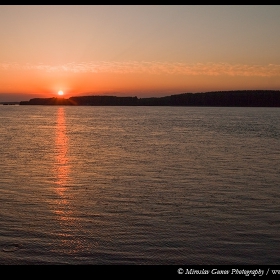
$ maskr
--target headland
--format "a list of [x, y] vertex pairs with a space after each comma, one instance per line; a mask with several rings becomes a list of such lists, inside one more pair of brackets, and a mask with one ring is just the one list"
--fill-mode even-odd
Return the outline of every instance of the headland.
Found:
[[280, 107], [280, 90], [237, 90], [235, 91], [219, 91], [195, 93], [184, 93], [161, 97], [150, 97], [146, 98], [130, 97], [123, 97], [100, 95], [77, 96], [66, 99], [64, 98], [34, 98], [27, 101], [21, 101], [19, 105], [58, 105], [81, 106], [213, 106], [217, 107], [221, 106], [236, 107]]

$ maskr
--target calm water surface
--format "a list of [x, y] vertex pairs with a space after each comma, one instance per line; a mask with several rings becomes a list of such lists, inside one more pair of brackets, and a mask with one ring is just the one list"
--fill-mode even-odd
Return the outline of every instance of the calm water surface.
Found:
[[280, 108], [155, 107], [113, 107], [21, 106], [0, 106], [0, 264], [173, 264], [180, 265], [237, 264], [280, 264]]

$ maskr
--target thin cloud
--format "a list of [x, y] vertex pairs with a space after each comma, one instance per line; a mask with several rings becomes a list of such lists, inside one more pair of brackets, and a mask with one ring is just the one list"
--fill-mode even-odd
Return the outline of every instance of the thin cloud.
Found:
[[131, 73], [160, 75], [158, 74], [195, 76], [201, 75], [210, 76], [219, 76], [223, 75], [230, 76], [244, 76], [248, 77], [252, 76], [263, 77], [267, 77], [280, 76], [280, 65], [275, 64], [261, 65], [232, 64], [226, 63], [197, 63], [193, 64], [179, 63], [175, 63], [152, 61], [146, 62], [144, 61], [140, 62], [136, 61], [120, 62], [115, 61], [111, 62], [107, 61], [99, 61], [83, 62], [78, 63], [72, 62], [59, 65], [37, 64], [38, 65], [28, 64], [21, 65], [17, 63], [0, 63], [0, 69], [7, 70], [11, 69], [26, 70], [36, 70], [48, 72], [60, 72], [83, 73], [113, 73], [126, 74]]

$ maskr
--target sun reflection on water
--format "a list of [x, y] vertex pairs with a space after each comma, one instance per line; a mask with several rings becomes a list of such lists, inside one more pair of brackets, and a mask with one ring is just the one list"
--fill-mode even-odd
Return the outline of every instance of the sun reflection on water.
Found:
[[55, 150], [56, 148], [56, 170], [57, 180], [56, 182], [58, 186], [56, 190], [62, 196], [66, 188], [64, 187], [66, 186], [68, 181], [69, 181], [69, 159], [67, 153], [68, 155], [68, 140], [66, 132], [66, 127], [65, 116], [64, 107], [58, 108], [56, 127]]
[[68, 140], [66, 128], [65, 114], [64, 107], [59, 107], [57, 113], [56, 127], [55, 148], [55, 168], [56, 184], [55, 191], [58, 196], [57, 202], [57, 206], [54, 212], [55, 212], [57, 216], [60, 221], [68, 221], [73, 220], [72, 216], [73, 216], [71, 209], [70, 204], [71, 197], [67, 188], [69, 188], [69, 179], [70, 181], [69, 175], [70, 169], [69, 164], [70, 164], [68, 156]]
[[[70, 166], [70, 162], [68, 154], [69, 146], [67, 132], [67, 128], [65, 114], [65, 110], [63, 107], [59, 107], [57, 113], [56, 125], [55, 134], [55, 170], [56, 184], [55, 191], [57, 195], [56, 204], [54, 211], [59, 222], [61, 227], [59, 234], [60, 243], [63, 249], [63, 250], [67, 250], [68, 254], [73, 254], [78, 250], [83, 247], [80, 241], [76, 239], [73, 240], [73, 232], [77, 231], [78, 223], [73, 210], [73, 194], [71, 194]], [[69, 234], [70, 231], [72, 234]]]

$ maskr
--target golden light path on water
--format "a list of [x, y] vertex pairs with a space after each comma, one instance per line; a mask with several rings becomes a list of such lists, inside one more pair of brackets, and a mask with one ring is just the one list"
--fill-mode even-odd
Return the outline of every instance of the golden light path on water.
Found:
[[73, 239], [74, 233], [78, 229], [79, 225], [78, 221], [75, 217], [74, 208], [74, 197], [71, 193], [70, 186], [70, 162], [68, 154], [69, 146], [68, 142], [67, 129], [65, 117], [65, 108], [59, 107], [57, 111], [57, 115], [55, 133], [55, 168], [56, 184], [55, 191], [58, 196], [56, 206], [54, 211], [60, 224], [61, 228], [59, 235], [61, 239], [61, 245], [68, 249], [66, 252], [72, 254], [80, 250], [83, 246], [78, 239]]
[[56, 190], [60, 196], [62, 196], [66, 189], [65, 185], [66, 185], [69, 178], [69, 164], [68, 166], [69, 161], [67, 153], [68, 153], [68, 141], [66, 133], [66, 129], [65, 116], [64, 108], [60, 107], [59, 109], [58, 107], [56, 126], [56, 136], [55, 140], [56, 156], [55, 154], [56, 160], [56, 168], [57, 180], [56, 182], [58, 186]]

